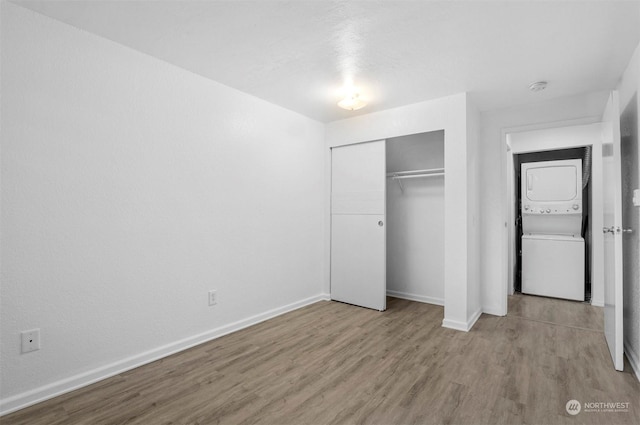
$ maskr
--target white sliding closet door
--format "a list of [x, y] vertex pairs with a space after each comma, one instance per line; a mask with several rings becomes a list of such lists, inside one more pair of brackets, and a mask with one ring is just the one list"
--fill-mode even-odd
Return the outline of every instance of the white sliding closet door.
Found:
[[386, 309], [386, 228], [385, 215], [386, 183], [385, 140], [333, 148], [332, 153], [331, 239], [331, 299], [382, 311]]

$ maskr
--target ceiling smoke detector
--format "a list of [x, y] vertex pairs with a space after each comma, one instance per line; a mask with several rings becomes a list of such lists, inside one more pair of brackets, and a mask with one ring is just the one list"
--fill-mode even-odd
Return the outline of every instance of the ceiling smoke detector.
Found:
[[538, 82], [531, 83], [529, 86], [529, 90], [533, 92], [539, 92], [545, 89], [547, 89], [546, 88], [548, 84], [546, 81], [536, 81]]

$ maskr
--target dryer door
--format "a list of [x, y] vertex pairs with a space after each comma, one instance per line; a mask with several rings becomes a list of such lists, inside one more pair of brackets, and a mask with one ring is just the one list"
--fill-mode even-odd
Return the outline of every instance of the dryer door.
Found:
[[534, 163], [527, 163], [522, 165], [523, 169], [522, 194], [531, 202], [569, 202], [581, 196], [581, 175], [582, 173], [580, 160], [563, 160], [561, 161], [550, 161]]

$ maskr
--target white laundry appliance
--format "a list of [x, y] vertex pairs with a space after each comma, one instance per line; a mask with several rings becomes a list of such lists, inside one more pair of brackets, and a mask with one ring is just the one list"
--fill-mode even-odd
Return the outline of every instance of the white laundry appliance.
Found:
[[585, 279], [584, 273], [585, 249], [584, 240], [581, 236], [582, 222], [582, 164], [580, 159], [525, 163], [521, 164], [521, 193], [523, 234], [522, 239], [522, 293], [584, 301]]

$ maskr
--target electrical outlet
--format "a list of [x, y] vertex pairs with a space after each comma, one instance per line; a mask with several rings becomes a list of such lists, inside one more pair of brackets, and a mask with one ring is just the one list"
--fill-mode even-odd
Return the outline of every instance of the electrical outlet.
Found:
[[34, 329], [30, 330], [21, 332], [22, 349], [22, 353], [27, 353], [32, 351], [36, 351], [40, 349], [40, 329]]
[[210, 290], [208, 293], [208, 300], [209, 306], [212, 306], [217, 304], [217, 295], [216, 290]]

